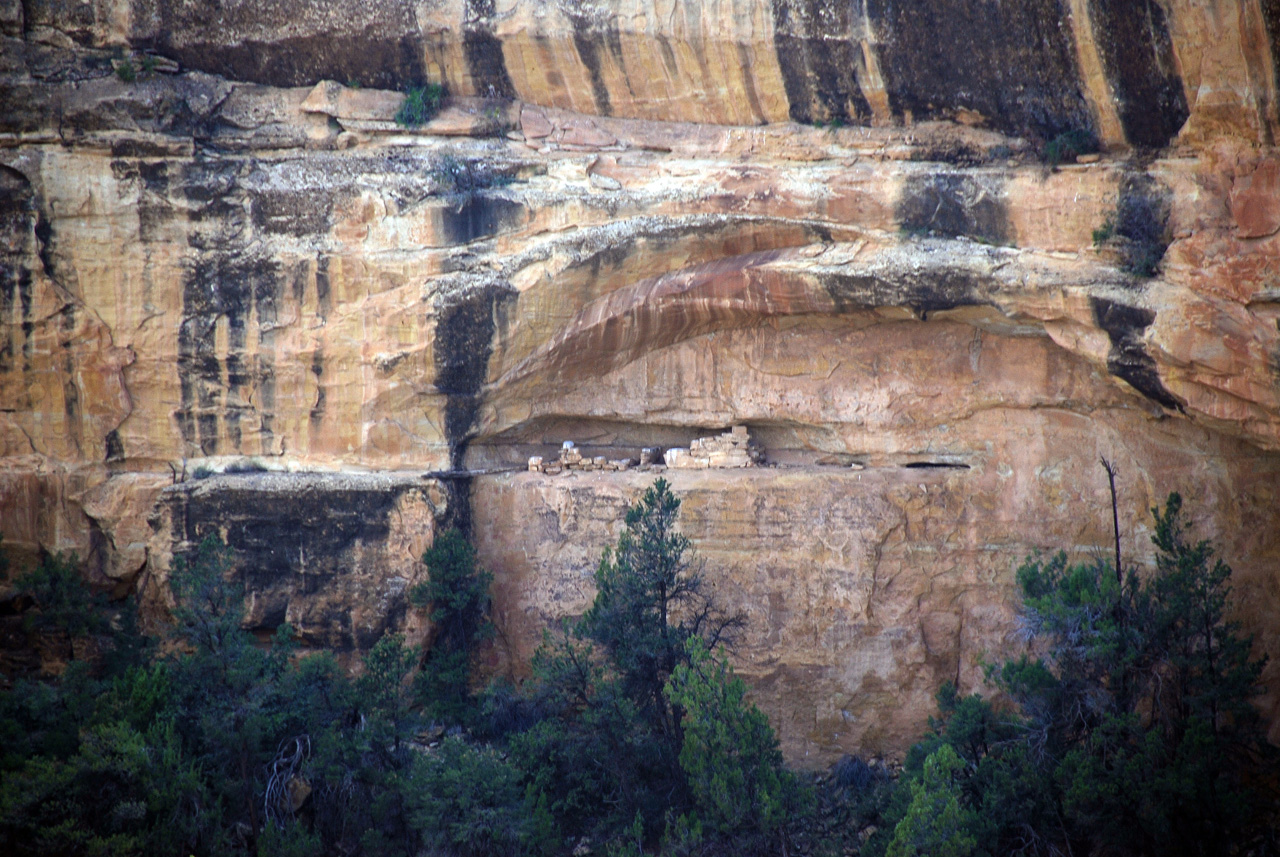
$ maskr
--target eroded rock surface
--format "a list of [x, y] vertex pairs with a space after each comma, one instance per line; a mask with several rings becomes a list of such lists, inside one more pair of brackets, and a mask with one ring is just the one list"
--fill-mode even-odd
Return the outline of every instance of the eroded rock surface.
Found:
[[[1104, 454], [1121, 467], [1129, 557], [1146, 562], [1145, 511], [1171, 490], [1182, 490], [1241, 575], [1240, 617], [1272, 658], [1264, 707], [1280, 739], [1280, 590], [1276, 587], [1280, 437], [1280, 96], [1280, 6], [1270, 0], [1080, 0], [900, 2], [495, 0], [166, 3], [149, 0], [0, 1], [0, 531], [24, 561], [42, 549], [79, 551], [97, 584], [121, 596], [162, 580], [174, 549], [216, 530], [240, 550], [258, 630], [289, 618], [319, 644], [357, 653], [384, 630], [419, 628], [397, 594], [441, 520], [469, 521], [502, 589], [514, 670], [545, 620], [579, 611], [590, 600], [588, 571], [650, 473], [536, 474], [415, 483], [422, 471], [521, 469], [573, 439], [586, 459], [616, 461], [745, 425], [773, 467], [679, 475], [689, 533], [753, 618], [741, 661], [795, 756], [818, 760], [865, 743], [895, 753], [918, 728], [943, 677], [975, 686], [979, 656], [1015, 647], [1011, 571], [1028, 549], [1107, 545], [1096, 460]], [[450, 92], [439, 114], [416, 130], [396, 124], [404, 89], [431, 81]], [[192, 482], [197, 472], [267, 469], [311, 475], [228, 475]]]
[[150, 550], [154, 575], [145, 581], [142, 596], [151, 608], [163, 608], [169, 600], [166, 570], [172, 566], [172, 555], [194, 549], [205, 537], [219, 537], [230, 549], [231, 572], [246, 592], [246, 625], [266, 637], [287, 621], [302, 645], [347, 655], [369, 650], [386, 632], [407, 631], [410, 645], [420, 643], [425, 624], [410, 612], [408, 589], [426, 579], [421, 557], [434, 539], [437, 523], [448, 515], [448, 492], [441, 485], [410, 474], [306, 474], [248, 473], [213, 477], [169, 487], [157, 499]]

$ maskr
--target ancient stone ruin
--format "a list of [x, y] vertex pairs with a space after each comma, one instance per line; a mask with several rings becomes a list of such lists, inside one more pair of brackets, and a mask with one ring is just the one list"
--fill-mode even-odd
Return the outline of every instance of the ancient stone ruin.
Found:
[[664, 456], [665, 465], [677, 469], [730, 468], [753, 467], [763, 461], [763, 453], [751, 443], [747, 428], [739, 425], [720, 435], [695, 439], [688, 449], [678, 448], [668, 449]]
[[634, 463], [630, 458], [611, 460], [604, 456], [584, 457], [573, 441], [564, 441], [558, 457], [554, 462], [547, 462], [540, 456], [531, 456], [528, 462], [528, 471], [554, 475], [569, 471], [591, 472], [596, 471], [624, 471], [630, 469]]
[[[983, 662], [1019, 652], [1015, 564], [1030, 552], [1067, 545], [1111, 551], [1114, 536], [1097, 460], [1117, 461], [1125, 563], [1153, 567], [1146, 512], [1173, 489], [1197, 498], [1196, 537], [1210, 538], [1235, 570], [1236, 617], [1269, 657], [1258, 706], [1280, 744], [1280, 7], [1276, 0], [805, 2], [794, 0], [303, 2], [160, 3], [153, 0], [0, 0], [0, 527], [11, 577], [48, 552], [92, 557], [100, 586], [162, 604], [170, 557], [210, 531], [228, 535], [262, 632], [288, 620], [306, 646], [345, 648], [354, 663], [385, 631], [425, 640], [406, 597], [435, 531], [467, 522], [481, 561], [501, 582], [494, 601], [516, 669], [536, 652], [544, 627], [589, 608], [589, 577], [625, 509], [661, 467], [680, 484], [681, 524], [731, 603], [753, 617], [734, 655], [789, 758], [814, 763], [861, 751], [903, 754], [926, 727], [939, 684], [984, 688]], [[396, 121], [411, 82], [431, 80], [448, 92], [438, 114], [419, 126]], [[491, 450], [508, 464], [542, 473], [617, 472], [617, 478], [551, 479], [483, 467]], [[767, 439], [770, 467], [739, 471], [759, 461], [734, 421]], [[534, 446], [547, 438], [581, 438], [584, 449]], [[232, 473], [227, 462], [257, 462], [274, 473]]]
[[641, 449], [638, 461], [632, 458], [610, 459], [606, 456], [584, 456], [573, 441], [564, 441], [556, 461], [547, 462], [543, 456], [531, 456], [528, 461], [527, 471], [554, 475], [570, 471], [625, 471], [637, 466], [641, 469], [669, 467], [675, 469], [740, 468], [758, 466], [763, 460], [763, 452], [751, 441], [747, 427], [740, 425], [718, 435], [694, 439], [688, 448], [673, 447], [661, 454], [661, 463], [656, 463], [661, 449], [654, 447]]

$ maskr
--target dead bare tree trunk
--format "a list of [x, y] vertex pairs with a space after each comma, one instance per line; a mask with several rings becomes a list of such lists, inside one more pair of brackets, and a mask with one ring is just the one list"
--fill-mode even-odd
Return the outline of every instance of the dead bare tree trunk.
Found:
[[1115, 555], [1115, 571], [1118, 583], [1123, 584], [1123, 574], [1121, 564], [1120, 533], [1118, 519], [1118, 507], [1115, 480], [1116, 471], [1114, 466], [1103, 456], [1100, 461], [1108, 476], [1111, 500], [1111, 507], [1113, 515], [1113, 524]]

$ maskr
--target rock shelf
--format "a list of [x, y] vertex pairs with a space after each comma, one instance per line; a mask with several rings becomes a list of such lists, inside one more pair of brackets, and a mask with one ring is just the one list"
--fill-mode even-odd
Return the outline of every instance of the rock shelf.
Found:
[[719, 435], [694, 439], [689, 448], [670, 448], [663, 453], [659, 448], [650, 447], [641, 450], [638, 458], [610, 459], [606, 456], [584, 456], [573, 441], [565, 441], [555, 461], [546, 461], [543, 456], [531, 456], [528, 460], [527, 471], [554, 475], [569, 471], [606, 471], [619, 472], [638, 467], [642, 469], [654, 468], [695, 469], [755, 467], [763, 461], [763, 452], [752, 443], [747, 428], [743, 426], [735, 426], [730, 430]]

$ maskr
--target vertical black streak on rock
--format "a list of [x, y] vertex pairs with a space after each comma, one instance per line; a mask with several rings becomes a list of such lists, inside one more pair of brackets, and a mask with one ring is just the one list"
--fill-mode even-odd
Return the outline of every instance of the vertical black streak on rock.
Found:
[[[253, 215], [246, 217], [244, 203], [237, 193], [237, 165], [219, 161], [194, 163], [182, 173], [178, 190], [192, 205], [190, 217], [193, 228], [188, 241], [192, 253], [183, 282], [181, 319], [178, 334], [178, 364], [180, 403], [175, 415], [184, 442], [197, 446], [202, 456], [242, 450], [244, 415], [253, 409], [251, 386], [257, 377], [246, 358], [248, 328], [256, 309], [261, 324], [264, 307], [271, 307], [282, 286], [280, 263], [262, 256], [251, 244]], [[227, 324], [226, 358], [218, 357], [217, 333], [222, 318]], [[228, 441], [224, 451], [222, 437]]]
[[1120, 187], [1115, 218], [1115, 235], [1124, 239], [1119, 248], [1121, 258], [1126, 269], [1141, 276], [1150, 276], [1155, 273], [1166, 251], [1170, 241], [1168, 222], [1171, 214], [1172, 192], [1145, 172], [1125, 175]]
[[1148, 398], [1169, 409], [1184, 412], [1184, 405], [1163, 384], [1159, 377], [1155, 361], [1146, 351], [1142, 341], [1142, 334], [1155, 318], [1155, 312], [1143, 308], [1130, 306], [1099, 297], [1091, 297], [1091, 306], [1095, 321], [1108, 335], [1112, 345], [1108, 358], [1108, 370]]
[[593, 96], [597, 112], [600, 116], [611, 116], [612, 112], [610, 96], [602, 75], [600, 49], [603, 45], [603, 37], [585, 16], [576, 15], [572, 17], [573, 39], [576, 51], [587, 70], [591, 81]]
[[323, 384], [324, 364], [323, 348], [317, 345], [312, 357], [310, 369], [316, 380], [317, 392], [315, 401], [309, 413], [312, 431], [318, 430], [320, 422], [323, 418], [326, 404], [326, 397]]
[[34, 229], [34, 233], [37, 240], [37, 252], [45, 273], [51, 279], [56, 279], [52, 249], [53, 239], [53, 229], [51, 221], [45, 217], [43, 211], [37, 211]]
[[[677, 60], [669, 40], [666, 35], [657, 32], [655, 36], [662, 56], [663, 62], [668, 74], [673, 78], [678, 77], [679, 72], [679, 68]], [[746, 70], [746, 66], [744, 64], [744, 74]]]
[[[240, 403], [248, 381], [243, 363], [246, 340], [247, 301], [240, 300], [227, 312], [228, 326], [228, 350], [225, 360], [226, 379], [223, 406], [223, 413], [227, 438], [233, 451], [241, 451], [242, 438], [240, 420], [243, 407]], [[246, 298], [256, 291], [256, 282], [258, 278], [255, 276], [245, 283]]]
[[503, 98], [515, 98], [516, 92], [505, 64], [500, 40], [495, 36], [487, 20], [495, 14], [494, 0], [466, 0], [464, 12], [463, 49], [466, 66], [480, 96], [492, 95]]
[[[0, 325], [10, 325], [19, 279], [23, 272], [23, 268], [18, 268], [16, 272], [11, 264], [0, 264]], [[0, 327], [3, 332], [0, 342], [0, 372], [6, 371], [12, 366], [13, 354], [12, 337], [10, 331]]]
[[450, 466], [456, 470], [462, 468], [465, 451], [481, 401], [481, 390], [486, 378], [496, 326], [496, 316], [504, 309], [502, 305], [515, 299], [515, 291], [505, 283], [492, 283], [457, 296], [443, 298], [437, 308], [438, 318], [433, 349], [436, 372], [435, 386], [446, 398], [444, 409], [445, 436], [450, 448]]
[[136, 162], [137, 179], [142, 183], [142, 190], [139, 194], [136, 208], [139, 221], [139, 241], [145, 244], [158, 241], [164, 242], [164, 231], [173, 215], [172, 207], [166, 203], [169, 186], [167, 161], [156, 162]]
[[[18, 325], [23, 361], [21, 371], [26, 372], [30, 363], [34, 325], [31, 318], [32, 304], [32, 272], [28, 260], [38, 213], [35, 197], [30, 181], [18, 170], [0, 164], [0, 247], [14, 248], [0, 256], [0, 325], [11, 325], [14, 321], [14, 308], [18, 309]], [[0, 344], [0, 370], [12, 365], [14, 357], [13, 335], [6, 329]], [[23, 389], [23, 400], [28, 397]]]
[[[273, 423], [276, 393], [274, 352], [278, 319], [278, 305], [283, 296], [284, 284], [282, 280], [264, 279], [256, 285], [254, 293], [254, 304], [259, 330], [258, 353], [256, 359], [256, 409], [259, 419], [259, 428], [261, 436], [261, 452], [274, 453], [274, 440]], [[306, 264], [300, 263], [295, 265], [289, 276], [290, 287], [295, 295], [297, 305], [301, 305], [301, 297], [304, 293]]]
[[1161, 148], [1168, 145], [1189, 116], [1182, 80], [1177, 72], [1172, 43], [1165, 14], [1158, 0], [1090, 0], [1089, 7], [1093, 31], [1108, 81], [1115, 95], [1117, 111], [1127, 139], [1132, 145], [1150, 148]]
[[738, 44], [737, 49], [743, 86], [753, 116], [758, 123], [765, 124], [767, 120], [755, 85], [755, 80], [752, 67], [752, 59], [747, 46], [743, 44]]
[[80, 399], [76, 373], [76, 366], [72, 351], [68, 346], [73, 340], [77, 321], [75, 305], [69, 302], [63, 308], [59, 316], [59, 340], [64, 346], [62, 351], [63, 393], [64, 419], [66, 436], [78, 453], [83, 453]]
[[32, 305], [32, 275], [30, 269], [24, 267], [19, 270], [17, 281], [17, 289], [21, 322], [20, 327], [22, 339], [23, 372], [30, 368], [33, 352], [34, 323], [31, 317]]
[[460, 475], [440, 481], [446, 489], [448, 494], [447, 512], [440, 524], [441, 531], [456, 528], [469, 542], [472, 536], [472, 490], [474, 481], [472, 475]]
[[493, 197], [477, 194], [468, 194], [456, 205], [440, 210], [441, 226], [444, 238], [451, 245], [465, 244], [500, 233], [509, 227], [521, 223], [527, 214], [521, 203], [498, 197]]
[[317, 257], [315, 278], [317, 305], [317, 313], [322, 321], [326, 321], [331, 309], [331, 286], [329, 274], [329, 258], [325, 256]]
[[831, 0], [773, 0], [775, 50], [789, 104], [789, 115], [796, 122], [837, 121], [844, 123], [866, 122], [872, 112], [856, 77], [862, 61], [860, 46], [852, 40], [851, 29], [853, 11], [851, 1], [835, 2]]
[[1077, 59], [1071, 22], [1063, 0], [1020, 0], [1016, 3], [987, 0], [866, 0], [869, 24], [877, 36], [876, 50], [891, 109], [898, 117], [910, 113], [915, 121], [953, 118], [961, 108], [981, 114], [992, 127], [1010, 134], [1047, 139], [1070, 129], [1095, 130]]

